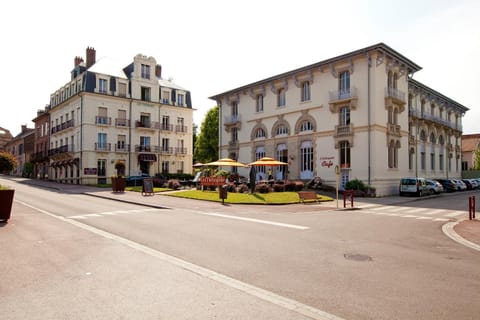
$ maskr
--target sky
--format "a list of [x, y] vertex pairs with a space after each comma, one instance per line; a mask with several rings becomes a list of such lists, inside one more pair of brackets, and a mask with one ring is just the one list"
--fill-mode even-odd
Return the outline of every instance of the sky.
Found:
[[470, 109], [462, 119], [464, 134], [480, 132], [480, 0], [405, 0], [401, 1], [377, 0], [357, 0], [327, 1], [319, 0], [273, 1], [251, 0], [234, 1], [216, 0], [165, 0], [114, 1], [22, 0], [16, 1], [5, 1], [0, 4], [0, 27], [2, 31], [0, 55], [2, 75], [0, 79], [0, 127], [8, 129], [14, 136], [21, 132], [21, 125], [32, 126], [38, 110], [49, 104], [50, 95], [69, 81], [75, 55], [85, 57], [86, 47], [95, 47], [97, 59], [109, 57], [128, 65], [138, 53], [153, 57], [162, 65], [162, 76], [191, 91], [194, 109], [194, 123], [200, 127], [207, 111], [217, 104], [208, 97], [288, 71], [382, 42], [422, 67], [413, 78]]

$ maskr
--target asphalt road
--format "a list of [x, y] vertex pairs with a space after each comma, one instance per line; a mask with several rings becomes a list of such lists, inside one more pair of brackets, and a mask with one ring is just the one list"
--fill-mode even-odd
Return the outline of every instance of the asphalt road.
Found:
[[[0, 266], [8, 271], [0, 285], [1, 307], [7, 310], [7, 319], [39, 318], [39, 312], [51, 312], [52, 317], [41, 318], [96, 319], [112, 318], [121, 319], [302, 319], [300, 314], [280, 305], [281, 297], [344, 319], [476, 319], [480, 311], [480, 254], [449, 239], [441, 231], [442, 221], [410, 219], [397, 215], [385, 215], [392, 207], [353, 211], [315, 210], [315, 206], [272, 207], [268, 206], [222, 206], [218, 204], [178, 200], [176, 208], [157, 209], [75, 194], [68, 194], [16, 184], [15, 209], [23, 213], [0, 230], [0, 239], [15, 241], [4, 253]], [[274, 294], [276, 298], [272, 304], [237, 289], [234, 281], [217, 282], [201, 274], [209, 271]], [[447, 202], [426, 200], [412, 202], [410, 211], [423, 208], [458, 210], [452, 203], [462, 204], [463, 200], [451, 198]], [[191, 263], [193, 267], [184, 267], [175, 260]], [[69, 309], [64, 306], [69, 300], [72, 304]]]

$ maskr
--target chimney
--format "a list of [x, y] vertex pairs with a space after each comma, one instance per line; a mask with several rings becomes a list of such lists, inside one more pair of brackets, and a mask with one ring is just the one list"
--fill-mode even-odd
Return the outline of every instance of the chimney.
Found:
[[94, 48], [92, 47], [87, 47], [86, 52], [86, 69], [89, 69], [94, 63], [95, 65], [96, 59], [96, 52]]
[[21, 133], [24, 133], [27, 129], [27, 125], [21, 125]]
[[155, 74], [157, 78], [161, 78], [161, 73], [162, 69], [161, 65], [157, 64], [155, 68]]
[[76, 56], [74, 60], [74, 67], [76, 67], [82, 63], [84, 62], [83, 58], [78, 56]]

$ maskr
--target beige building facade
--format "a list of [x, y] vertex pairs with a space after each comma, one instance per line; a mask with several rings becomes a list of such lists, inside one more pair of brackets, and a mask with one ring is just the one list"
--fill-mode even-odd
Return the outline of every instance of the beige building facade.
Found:
[[122, 162], [126, 165], [123, 175], [130, 176], [145, 174], [152, 176], [162, 173], [191, 173], [192, 167], [193, 112], [189, 91], [161, 77], [161, 67], [154, 58], [141, 55], [135, 56], [132, 63], [122, 69], [115, 61], [104, 58], [96, 61], [94, 48], [87, 48], [87, 61], [85, 65], [82, 58], [76, 57], [71, 81], [52, 94], [49, 108], [51, 133], [49, 154], [50, 158], [50, 166], [49, 179], [69, 183], [91, 184], [109, 182], [110, 177], [117, 174], [115, 163]]
[[[338, 178], [341, 189], [347, 181], [357, 178], [376, 188], [378, 195], [397, 194], [399, 178], [406, 176], [447, 177], [460, 177], [461, 169], [457, 164], [461, 156], [461, 119], [468, 109], [460, 104], [416, 81], [412, 77], [421, 67], [383, 43], [375, 45], [252, 83], [211, 97], [220, 106], [220, 157], [230, 157], [246, 163], [268, 156], [288, 163], [288, 166], [274, 168], [275, 179], [295, 179], [308, 180], [320, 176], [326, 184], [335, 185]], [[257, 179], [265, 178], [265, 168], [258, 168]], [[339, 174], [334, 170], [337, 165]]]

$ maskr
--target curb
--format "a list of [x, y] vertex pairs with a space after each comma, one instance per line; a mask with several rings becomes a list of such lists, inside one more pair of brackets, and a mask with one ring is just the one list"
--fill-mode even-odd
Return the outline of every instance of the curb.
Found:
[[171, 209], [168, 207], [152, 204], [142, 203], [137, 202], [137, 201], [121, 199], [113, 198], [105, 196], [95, 194], [87, 192], [81, 193], [84, 195], [100, 198], [109, 200], [121, 202], [131, 204], [142, 206], [149, 207], [157, 209]]
[[455, 232], [454, 227], [458, 224], [464, 220], [460, 220], [453, 222], [449, 222], [443, 225], [442, 228], [443, 233], [450, 238], [458, 243], [468, 247], [477, 251], [480, 251], [480, 245], [476, 244], [465, 239]]

